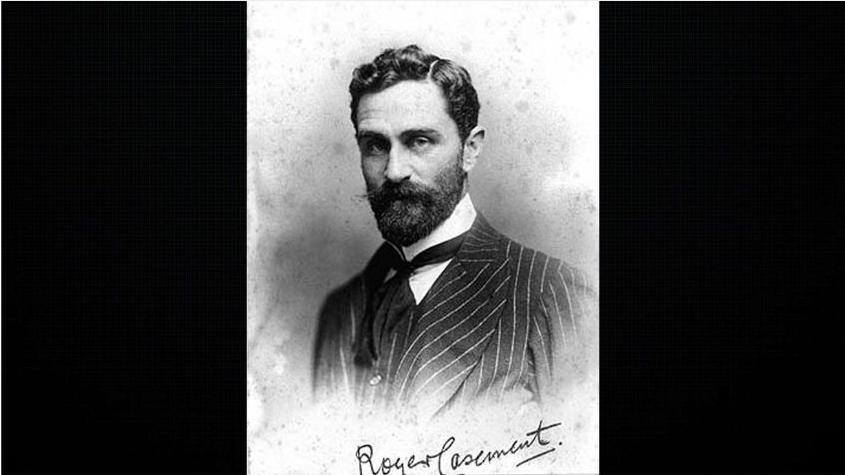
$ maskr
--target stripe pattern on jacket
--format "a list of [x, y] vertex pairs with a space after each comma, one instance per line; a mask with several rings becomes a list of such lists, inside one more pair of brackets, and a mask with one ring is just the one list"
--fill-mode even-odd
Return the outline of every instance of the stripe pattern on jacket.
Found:
[[414, 408], [430, 416], [457, 405], [480, 401], [497, 402], [514, 390], [527, 390], [537, 402], [554, 393], [572, 372], [573, 355], [578, 355], [584, 342], [581, 333], [583, 321], [597, 317], [596, 296], [583, 273], [554, 258], [521, 245], [497, 232], [479, 215], [459, 251], [401, 328], [376, 356], [370, 346], [371, 330], [367, 307], [372, 291], [382, 283], [386, 269], [379, 265], [379, 250], [365, 270], [328, 297], [321, 311], [314, 357], [314, 391], [318, 398], [345, 396], [352, 398], [365, 410], [383, 407]]

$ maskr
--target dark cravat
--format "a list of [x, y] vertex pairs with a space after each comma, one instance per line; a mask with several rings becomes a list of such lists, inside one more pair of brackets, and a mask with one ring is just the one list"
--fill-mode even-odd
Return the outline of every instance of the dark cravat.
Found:
[[409, 262], [394, 248], [394, 252], [388, 253], [389, 267], [397, 272], [377, 291], [375, 302], [375, 317], [373, 321], [373, 327], [374, 347], [380, 356], [383, 352], [381, 348], [381, 342], [386, 340], [399, 322], [407, 318], [416, 305], [414, 297], [409, 285], [409, 277], [418, 268], [447, 261], [456, 255], [465, 237], [466, 233], [427, 249], [422, 252]]

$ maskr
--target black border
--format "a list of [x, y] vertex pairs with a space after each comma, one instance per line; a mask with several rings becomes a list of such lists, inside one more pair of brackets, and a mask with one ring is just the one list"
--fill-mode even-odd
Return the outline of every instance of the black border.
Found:
[[245, 310], [246, 146], [246, 7], [244, 3], [2, 3], [2, 221], [3, 295], [2, 302], [3, 472], [163, 472], [244, 473], [246, 465]]
[[601, 75], [601, 472], [630, 471], [843, 471], [843, 328], [839, 298], [842, 287], [842, 186], [832, 177], [841, 176], [841, 148], [833, 145], [843, 95], [833, 68], [841, 56], [841, 9], [818, 3], [715, 2], [600, 3]]

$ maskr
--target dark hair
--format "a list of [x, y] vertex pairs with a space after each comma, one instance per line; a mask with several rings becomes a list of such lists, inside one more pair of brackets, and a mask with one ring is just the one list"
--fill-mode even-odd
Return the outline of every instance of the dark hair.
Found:
[[471, 130], [476, 126], [480, 107], [475, 89], [472, 84], [470, 75], [465, 68], [447, 59], [442, 59], [435, 55], [427, 53], [416, 45], [410, 45], [400, 49], [387, 49], [377, 56], [372, 62], [363, 64], [355, 69], [349, 88], [352, 97], [351, 106], [351, 119], [357, 131], [357, 121], [356, 116], [358, 104], [362, 95], [381, 91], [399, 82], [407, 80], [424, 80], [429, 79], [440, 87], [448, 104], [448, 113], [457, 125], [461, 141], [465, 141]]

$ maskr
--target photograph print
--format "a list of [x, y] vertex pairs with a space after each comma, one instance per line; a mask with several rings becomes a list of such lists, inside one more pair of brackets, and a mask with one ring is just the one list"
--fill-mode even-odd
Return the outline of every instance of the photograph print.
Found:
[[598, 4], [585, 3], [455, 3], [261, 3], [248, 5], [248, 280], [248, 464], [250, 473], [598, 473], [599, 344], [598, 205]]

